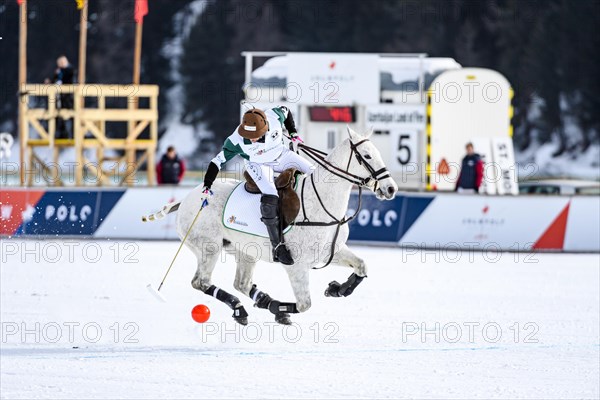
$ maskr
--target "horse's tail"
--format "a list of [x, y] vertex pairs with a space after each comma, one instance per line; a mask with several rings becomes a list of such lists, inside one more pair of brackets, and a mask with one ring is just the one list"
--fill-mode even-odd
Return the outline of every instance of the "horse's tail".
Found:
[[142, 216], [142, 221], [145, 222], [158, 220], [164, 218], [166, 215], [177, 211], [180, 206], [181, 202], [176, 202], [178, 203], [170, 203], [166, 205], [159, 211], [146, 216]]

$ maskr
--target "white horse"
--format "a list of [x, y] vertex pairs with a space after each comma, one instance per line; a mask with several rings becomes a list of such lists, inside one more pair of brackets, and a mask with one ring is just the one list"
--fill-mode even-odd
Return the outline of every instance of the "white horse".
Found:
[[[341, 142], [327, 157], [320, 160], [314, 173], [301, 179], [297, 188], [309, 222], [333, 223], [327, 226], [297, 225], [285, 235], [285, 241], [295, 261], [293, 265], [282, 265], [286, 270], [296, 299], [296, 303], [284, 303], [273, 299], [254, 285], [253, 274], [256, 263], [260, 260], [271, 262], [271, 245], [268, 239], [261, 240], [254, 236], [225, 228], [222, 222], [222, 213], [227, 199], [238, 182], [234, 181], [217, 180], [212, 187], [214, 193], [189, 233], [186, 244], [195, 254], [198, 260], [197, 270], [191, 282], [193, 287], [224, 302], [234, 310], [233, 318], [241, 324], [247, 324], [247, 313], [239, 299], [213, 285], [211, 276], [223, 250], [235, 254], [237, 265], [234, 287], [243, 294], [249, 296], [259, 308], [269, 309], [275, 316], [276, 321], [283, 324], [290, 324], [289, 313], [303, 312], [310, 309], [309, 272], [314, 266], [330, 259], [333, 250], [335, 256], [333, 263], [353, 268], [353, 273], [344, 284], [332, 282], [324, 293], [328, 296], [339, 297], [348, 296], [367, 274], [366, 263], [345, 245], [350, 231], [344, 220], [353, 184], [358, 184], [373, 191], [379, 199], [391, 200], [396, 194], [398, 187], [385, 167], [379, 152], [369, 139], [372, 130], [365, 136], [359, 135], [348, 127], [349, 138]], [[173, 211], [178, 209], [177, 228], [179, 236], [183, 238], [187, 232], [203, 201], [202, 184], [188, 194], [184, 200]], [[301, 209], [295, 223], [300, 223], [306, 219]]]

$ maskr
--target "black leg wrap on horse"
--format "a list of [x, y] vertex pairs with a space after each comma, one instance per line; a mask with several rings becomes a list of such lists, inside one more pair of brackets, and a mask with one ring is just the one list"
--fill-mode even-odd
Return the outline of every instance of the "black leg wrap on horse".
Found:
[[233, 317], [237, 320], [242, 320], [248, 317], [248, 313], [246, 311], [243, 306], [239, 306], [241, 307], [234, 308], [234, 310]]
[[257, 285], [253, 285], [252, 289], [251, 289], [249, 294], [252, 299], [255, 300], [255, 307], [263, 309], [268, 309], [271, 313], [275, 314], [288, 313], [298, 313], [296, 303], [282, 302], [273, 299], [267, 294], [257, 289]]
[[247, 318], [248, 314], [237, 297], [219, 288], [212, 284], [204, 293], [213, 297], [224, 303], [230, 307], [234, 311], [233, 318], [239, 323], [245, 326], [248, 322]]
[[258, 290], [256, 285], [253, 285], [252, 289], [250, 290], [249, 295], [255, 302], [254, 306], [258, 308], [264, 309], [268, 309], [269, 305], [272, 300], [272, 298], [267, 294], [259, 290]]
[[269, 311], [274, 314], [287, 313], [299, 313], [298, 309], [297, 311], [296, 303], [282, 302], [280, 302], [276, 300], [272, 300], [269, 304]]
[[236, 296], [232, 295], [225, 291], [219, 288], [212, 284], [204, 293], [211, 296], [228, 305], [231, 309], [235, 309], [240, 304], [240, 300]]
[[326, 296], [333, 297], [346, 297], [353, 293], [354, 289], [360, 284], [365, 277], [360, 277], [354, 273], [350, 275], [350, 276], [346, 282], [340, 285], [337, 281], [332, 281], [329, 285], [325, 293]]

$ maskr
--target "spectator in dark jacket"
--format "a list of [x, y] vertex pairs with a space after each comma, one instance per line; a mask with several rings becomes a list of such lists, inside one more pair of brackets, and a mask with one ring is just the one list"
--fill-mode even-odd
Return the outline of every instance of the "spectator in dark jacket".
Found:
[[53, 83], [60, 84], [74, 84], [74, 70], [72, 66], [69, 62], [66, 56], [62, 55], [57, 59], [57, 68], [54, 75], [53, 79]]
[[162, 157], [156, 168], [158, 184], [178, 184], [181, 180], [185, 172], [185, 164], [183, 159], [179, 158], [174, 147], [173, 146], [169, 146], [166, 153]]
[[[62, 55], [56, 59], [57, 67], [53, 76], [52, 80], [46, 78], [45, 83], [53, 83], [59, 85], [65, 84], [65, 85], [74, 83], [74, 70], [72, 66], [69, 62], [66, 56]], [[60, 94], [56, 105], [58, 109], [73, 109], [73, 94]], [[65, 139], [73, 136], [68, 131], [66, 122], [61, 118], [57, 118], [57, 138], [61, 138]]]
[[478, 192], [483, 179], [483, 162], [479, 154], [475, 153], [472, 143], [468, 143], [466, 146], [467, 155], [463, 158], [460, 173], [457, 182], [455, 190], [459, 192], [471, 191]]

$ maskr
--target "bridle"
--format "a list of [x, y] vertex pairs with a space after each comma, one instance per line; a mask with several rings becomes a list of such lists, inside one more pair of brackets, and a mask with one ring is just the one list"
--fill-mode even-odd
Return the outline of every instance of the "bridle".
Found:
[[[335, 245], [341, 226], [350, 222], [358, 215], [362, 207], [362, 188], [369, 187], [374, 180], [373, 192], [377, 190], [377, 186], [381, 180], [392, 177], [390, 173], [385, 166], [377, 170], [359, 153], [358, 147], [370, 139], [364, 139], [354, 144], [350, 138], [350, 144], [351, 152], [345, 170], [338, 167], [330, 162], [326, 159], [327, 153], [301, 143], [297, 148], [330, 173], [358, 186], [359, 190], [358, 206], [354, 214], [350, 217], [344, 216], [340, 219], [334, 216], [325, 206], [315, 185], [314, 174], [310, 174], [310, 179], [313, 189], [322, 208], [333, 221], [327, 222], [316, 222], [310, 221], [306, 214], [304, 194], [307, 177], [303, 178], [301, 190], [301, 203], [303, 216], [303, 220], [298, 222], [294, 221], [290, 225], [303, 226], [318, 226], [323, 227], [332, 226], [336, 226], [336, 231], [331, 246], [330, 257], [324, 266], [315, 269], [320, 269], [329, 265], [333, 259], [335, 252]], [[366, 177], [361, 177], [349, 172], [350, 166], [354, 157], [361, 166], [363, 166], [370, 175]]]
[[[370, 186], [371, 182], [375, 181], [374, 191], [377, 190], [377, 186], [381, 180], [392, 177], [390, 173], [385, 166], [377, 170], [361, 155], [357, 148], [366, 142], [370, 142], [370, 139], [364, 139], [356, 143], [350, 142], [351, 153], [345, 170], [340, 168], [326, 160], [327, 153], [303, 144], [299, 144], [298, 148], [311, 159], [320, 165], [329, 172], [343, 179], [360, 187], [366, 187]], [[365, 168], [370, 175], [366, 177], [361, 177], [349, 172], [350, 166], [353, 159], [352, 155], [356, 158], [357, 162]]]

